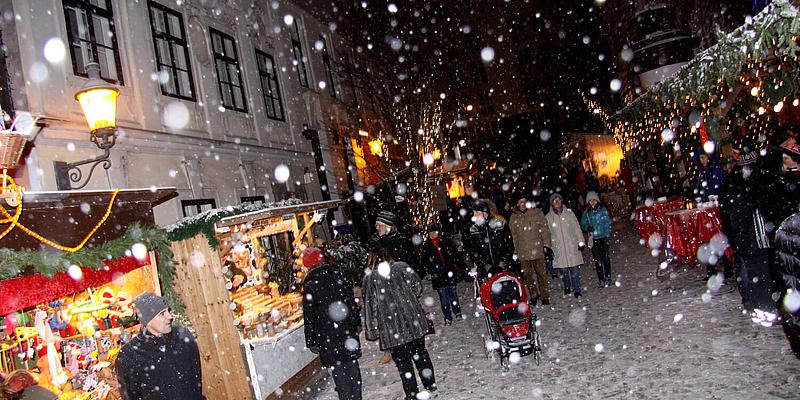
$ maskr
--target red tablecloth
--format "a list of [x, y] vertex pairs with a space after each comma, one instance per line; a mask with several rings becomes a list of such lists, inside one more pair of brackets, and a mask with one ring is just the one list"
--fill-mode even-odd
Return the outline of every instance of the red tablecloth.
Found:
[[[684, 208], [684, 202], [682, 198], [674, 198], [669, 200], [660, 202], [656, 202], [649, 206], [640, 206], [635, 209], [635, 222], [637, 230], [642, 238], [645, 240], [645, 245], [650, 247], [650, 238], [654, 233], [658, 233], [663, 240], [666, 230], [666, 223], [665, 214], [669, 212]], [[656, 242], [660, 243], [661, 239]]]
[[[719, 207], [710, 207], [687, 210], [672, 211], [665, 214], [666, 224], [666, 239], [667, 247], [671, 248], [673, 253], [687, 260], [692, 265], [701, 244], [712, 242], [713, 237], [722, 232]], [[709, 255], [724, 252], [726, 257], [732, 257], [732, 249], [728, 246], [726, 237], [719, 236], [712, 244]]]

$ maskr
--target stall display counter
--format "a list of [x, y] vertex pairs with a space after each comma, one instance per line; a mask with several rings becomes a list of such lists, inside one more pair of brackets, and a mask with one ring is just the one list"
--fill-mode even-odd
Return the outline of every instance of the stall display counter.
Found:
[[[279, 336], [250, 339], [243, 339], [242, 343], [245, 349], [246, 358], [251, 377], [256, 377], [252, 382], [256, 400], [263, 400], [273, 393], [279, 393], [279, 389], [282, 385], [312, 362], [317, 356], [305, 347], [305, 332], [302, 321], [295, 324]], [[265, 369], [264, 366], [271, 366]]]

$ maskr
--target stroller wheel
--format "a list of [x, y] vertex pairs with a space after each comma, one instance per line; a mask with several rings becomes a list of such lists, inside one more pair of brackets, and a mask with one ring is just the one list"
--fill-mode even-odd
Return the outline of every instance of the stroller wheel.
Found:
[[502, 368], [504, 372], [506, 372], [510, 370], [510, 360], [508, 356], [506, 355], [501, 355], [500, 362]]

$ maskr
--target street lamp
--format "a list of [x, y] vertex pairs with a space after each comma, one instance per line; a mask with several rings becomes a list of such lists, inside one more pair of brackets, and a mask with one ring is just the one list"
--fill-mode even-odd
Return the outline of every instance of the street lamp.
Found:
[[[111, 165], [109, 158], [111, 148], [115, 145], [117, 136], [116, 121], [116, 101], [120, 90], [114, 85], [108, 83], [100, 77], [100, 65], [96, 63], [88, 63], [85, 68], [89, 79], [75, 95], [75, 98], [80, 104], [90, 130], [90, 139], [99, 149], [103, 150], [103, 154], [97, 157], [72, 163], [57, 161], [55, 163], [57, 188], [61, 190], [81, 189], [87, 185], [96, 167], [101, 164], [106, 171]], [[83, 177], [83, 172], [79, 167], [85, 165], [91, 165], [85, 181], [77, 186], [73, 185], [81, 181]]]

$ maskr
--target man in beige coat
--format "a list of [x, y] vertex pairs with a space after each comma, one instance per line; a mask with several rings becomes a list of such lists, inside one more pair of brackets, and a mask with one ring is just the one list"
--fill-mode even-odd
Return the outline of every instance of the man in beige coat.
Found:
[[550, 305], [549, 277], [546, 272], [543, 247], [550, 247], [551, 243], [550, 232], [546, 219], [542, 211], [531, 204], [525, 196], [519, 196], [514, 205], [509, 225], [516, 254], [520, 261], [525, 281], [530, 293], [531, 305], [535, 305], [540, 298], [543, 305]]

